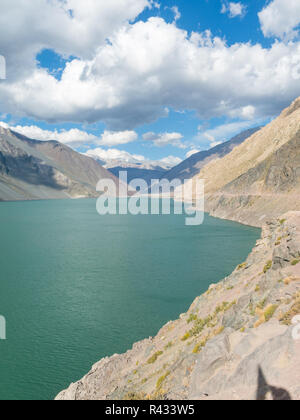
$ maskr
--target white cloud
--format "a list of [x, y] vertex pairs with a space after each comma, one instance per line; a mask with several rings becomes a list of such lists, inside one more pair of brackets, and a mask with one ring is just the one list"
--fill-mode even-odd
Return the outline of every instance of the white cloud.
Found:
[[190, 151], [186, 153], [186, 157], [187, 159], [194, 155], [195, 154], [199, 153], [201, 151], [197, 149], [194, 149], [190, 150]]
[[226, 2], [222, 4], [222, 6], [221, 13], [225, 14], [229, 13], [228, 14], [230, 18], [240, 17], [244, 17], [246, 13], [247, 7], [240, 2]]
[[148, 132], [143, 135], [144, 140], [153, 142], [154, 145], [158, 147], [164, 147], [168, 145], [171, 145], [180, 148], [185, 148], [186, 146], [182, 143], [183, 135], [179, 133], [173, 132], [175, 133], [165, 133], [157, 134], [152, 132]]
[[128, 152], [115, 149], [110, 149], [106, 150], [101, 148], [95, 148], [97, 149], [92, 149], [87, 151], [85, 154], [86, 155], [93, 158], [98, 159], [104, 162], [113, 161], [111, 160], [116, 160], [128, 163], [136, 163], [143, 162], [146, 160], [144, 156], [140, 155], [132, 154], [128, 153]]
[[29, 138], [37, 140], [46, 141], [55, 140], [73, 147], [88, 145], [114, 146], [129, 143], [137, 140], [138, 136], [134, 131], [116, 132], [105, 131], [100, 137], [78, 129], [62, 130], [44, 130], [37, 126], [22, 126], [18, 125], [9, 127], [6, 123], [0, 123], [5, 128], [11, 128], [12, 130]]
[[181, 18], [181, 14], [178, 7], [177, 6], [173, 6], [171, 9], [173, 12], [175, 16], [174, 17], [174, 21], [176, 22]]
[[157, 163], [162, 163], [167, 165], [171, 167], [172, 167], [176, 166], [182, 162], [182, 161], [183, 160], [178, 157], [173, 156], [169, 156], [167, 157], [162, 159]]
[[151, 0], [111, 0], [107, 1], [91, 0], [50, 0], [36, 0], [32, 1], [24, 0], [1, 0], [0, 29], [0, 50], [7, 60], [8, 77], [12, 79], [21, 77], [24, 73], [28, 75], [35, 69], [35, 55], [44, 48], [52, 49], [65, 56], [74, 56], [86, 59], [92, 59], [97, 49], [104, 43], [106, 39], [122, 26], [139, 15], [147, 6], [151, 7]]
[[[18, 77], [13, 72], [14, 65], [10, 66], [9, 80], [0, 83], [0, 112], [10, 113], [50, 122], [63, 122], [90, 123], [101, 121], [107, 124], [109, 130], [120, 131], [132, 130], [136, 127], [167, 115], [167, 107], [177, 111], [194, 110], [201, 119], [224, 116], [247, 118], [256, 118], [274, 115], [300, 94], [300, 42], [285, 43], [277, 42], [267, 49], [257, 45], [239, 43], [228, 46], [224, 40], [213, 38], [210, 32], [189, 34], [174, 24], [167, 24], [162, 18], [151, 18], [145, 22], [127, 23], [130, 19], [145, 7], [147, 1], [114, 0], [112, 4], [123, 4], [118, 15], [111, 13], [113, 6], [102, 6], [112, 2], [96, 2], [95, 19], [81, 9], [83, 2], [78, 0], [73, 4], [77, 21], [85, 27], [91, 25], [93, 33], [86, 37], [74, 36], [77, 32], [69, 21], [69, 16], [64, 9], [53, 11], [56, 0], [47, 3], [46, 12], [40, 8], [46, 1], [6, 0], [0, 16], [0, 49], [5, 48], [11, 64], [15, 61]], [[42, 69], [35, 68], [34, 52], [47, 43], [58, 51], [76, 55], [80, 58], [68, 63], [59, 81]], [[98, 17], [102, 21], [107, 14], [107, 21], [103, 27], [94, 22]], [[65, 27], [59, 23], [65, 20], [72, 28]], [[30, 51], [26, 57], [19, 51]], [[103, 32], [103, 36], [98, 35], [99, 27]], [[49, 20], [45, 18], [45, 13], [50, 13]], [[104, 43], [104, 32], [109, 41]], [[90, 0], [87, 9], [95, 1]], [[111, 27], [107, 22], [116, 22]], [[45, 21], [48, 25], [39, 25]]]
[[261, 26], [263, 32], [266, 37], [277, 37], [283, 39], [291, 39], [298, 35], [300, 31], [296, 30], [300, 23], [300, 0], [273, 0], [259, 13], [259, 17]]
[[122, 145], [130, 143], [135, 141], [138, 139], [138, 135], [135, 131], [113, 132], [109, 131], [105, 131], [101, 137], [101, 138], [98, 144], [102, 144], [100, 145], [105, 146], [111, 147], [110, 146]]
[[124, 164], [130, 164], [137, 167], [141, 164], [143, 168], [153, 169], [157, 166], [163, 167], [167, 169], [177, 165], [182, 162], [182, 159], [174, 156], [168, 156], [159, 160], [154, 161], [148, 159], [142, 155], [132, 154], [126, 151], [115, 149], [109, 149], [98, 148], [89, 150], [84, 154], [86, 155], [100, 161], [104, 166], [109, 168], [117, 166]]
[[[210, 142], [210, 147], [214, 147], [224, 142], [230, 140], [234, 136], [239, 134], [243, 131], [255, 126], [253, 122], [245, 121], [240, 121], [231, 123], [224, 124], [212, 129], [199, 131], [198, 135], [197, 135], [195, 140], [201, 143], [205, 143]], [[258, 120], [256, 126], [261, 125], [264, 121]]]

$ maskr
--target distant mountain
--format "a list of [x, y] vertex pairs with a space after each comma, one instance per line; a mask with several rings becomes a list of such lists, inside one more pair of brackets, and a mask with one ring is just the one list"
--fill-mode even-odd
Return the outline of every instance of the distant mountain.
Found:
[[300, 98], [298, 98], [277, 118], [252, 136], [226, 156], [205, 166], [197, 177], [205, 180], [206, 202], [206, 208], [213, 216], [235, 220], [247, 224], [261, 226], [267, 217], [276, 217], [289, 210], [300, 211]]
[[91, 158], [87, 157], [56, 141], [38, 141], [29, 139], [12, 131], [0, 127], [0, 201], [9, 201], [43, 199], [77, 198], [82, 197], [95, 197], [99, 195], [96, 191], [96, 185], [100, 179], [107, 178], [116, 179], [112, 174]]
[[225, 156], [231, 152], [234, 148], [244, 142], [248, 138], [262, 128], [260, 127], [249, 129], [241, 133], [230, 140], [206, 151], [202, 151], [193, 155], [192, 156], [170, 170], [163, 175], [164, 178], [169, 180], [178, 179], [182, 180], [189, 179], [193, 177], [198, 174], [203, 167], [213, 160], [221, 158]]
[[172, 168], [172, 165], [163, 162], [149, 161], [139, 161], [127, 162], [123, 160], [119, 159], [113, 159], [105, 161], [102, 160], [92, 153], [90, 154], [87, 153], [86, 155], [90, 156], [117, 177], [119, 177], [119, 172], [127, 172], [128, 183], [134, 179], [141, 179], [145, 180], [149, 185], [153, 179], [159, 179], [163, 177], [166, 172]]
[[167, 171], [167, 170], [162, 168], [158, 166], [157, 167], [153, 167], [153, 169], [148, 169], [141, 167], [132, 167], [124, 165], [108, 169], [111, 173], [117, 177], [119, 177], [119, 173], [123, 171], [127, 171], [127, 175], [128, 183], [129, 183], [134, 179], [142, 179], [146, 181], [148, 185], [152, 182], [150, 181], [156, 179], [158, 180], [164, 177], [164, 176]]

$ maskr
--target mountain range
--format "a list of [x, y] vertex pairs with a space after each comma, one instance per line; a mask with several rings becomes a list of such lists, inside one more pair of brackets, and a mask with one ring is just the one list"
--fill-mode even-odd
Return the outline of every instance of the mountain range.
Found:
[[99, 180], [105, 178], [110, 178], [117, 181], [115, 177], [92, 158], [87, 157], [56, 141], [38, 141], [29, 139], [10, 130], [0, 127], [0, 201], [36, 200], [39, 199], [53, 199], [89, 197], [97, 197], [96, 186]]
[[221, 158], [225, 156], [231, 152], [234, 148], [244, 142], [248, 138], [262, 128], [260, 127], [256, 127], [242, 132], [228, 141], [218, 145], [208, 150], [204, 151], [194, 154], [190, 157], [164, 174], [163, 177], [169, 180], [177, 179], [184, 180], [189, 179], [198, 174], [203, 167], [213, 160]]
[[164, 178], [171, 180], [175, 178], [184, 179], [190, 178], [190, 184], [195, 179], [205, 179], [205, 189], [206, 210], [216, 217], [226, 218], [260, 227], [268, 216], [276, 216], [288, 210], [300, 210], [299, 194], [300, 190], [300, 98], [298, 98], [274, 120], [265, 127], [247, 130], [230, 140], [207, 151], [199, 152], [167, 172], [165, 168], [152, 166], [121, 165], [108, 170], [92, 158], [79, 153], [56, 141], [38, 141], [29, 139], [10, 130], [0, 127], [0, 200], [4, 201], [90, 197], [97, 197], [96, 184], [100, 179], [109, 178], [118, 181], [116, 176], [120, 170], [128, 170], [128, 180], [138, 177], [146, 180]]
[[214, 216], [233, 220], [260, 227], [268, 217], [277, 217], [288, 210], [300, 210], [300, 98], [298, 98], [273, 121], [247, 139], [230, 153], [221, 159], [217, 159], [207, 164], [194, 179], [200, 178], [205, 180], [205, 189], [206, 209]]

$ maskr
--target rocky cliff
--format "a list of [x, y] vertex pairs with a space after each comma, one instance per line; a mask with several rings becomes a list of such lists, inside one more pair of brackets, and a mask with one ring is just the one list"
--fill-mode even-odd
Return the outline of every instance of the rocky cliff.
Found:
[[182, 314], [178, 320], [170, 322], [161, 329], [156, 337], [147, 339], [134, 345], [133, 349], [122, 355], [116, 355], [102, 360], [94, 365], [88, 375], [58, 395], [57, 400], [80, 400], [155, 399], [159, 400], [178, 399], [243, 399], [247, 400], [282, 399], [300, 399], [300, 340], [295, 339], [295, 328], [292, 324], [295, 315], [300, 314], [300, 212], [291, 212], [264, 225], [261, 238], [246, 261], [239, 265], [232, 274], [218, 284], [212, 285], [206, 293], [196, 299], [186, 314]]

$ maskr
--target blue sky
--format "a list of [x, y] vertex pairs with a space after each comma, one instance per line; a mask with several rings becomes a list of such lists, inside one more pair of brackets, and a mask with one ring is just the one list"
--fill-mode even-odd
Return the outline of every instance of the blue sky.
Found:
[[[72, 8], [72, 17], [61, 14], [60, 0], [56, 0], [57, 8], [52, 7], [43, 31], [32, 18], [32, 36], [22, 36], [21, 30], [13, 36], [17, 51], [13, 53], [0, 41], [0, 54], [8, 55], [8, 80], [0, 82], [0, 95], [3, 88], [0, 103], [1, 121], [29, 136], [46, 140], [53, 137], [82, 152], [98, 149], [101, 156], [109, 157], [109, 150], [121, 151], [126, 159], [162, 160], [171, 157], [182, 160], [193, 151], [208, 149], [248, 128], [267, 123], [300, 94], [297, 77], [289, 83], [287, 73], [296, 74], [299, 54], [299, 34], [300, 10], [296, 3], [288, 11], [282, 0], [231, 1], [213, 0], [168, 0], [153, 2], [150, 8], [146, 0], [124, 0], [124, 11], [120, 9], [120, 0], [112, 0], [110, 8], [91, 2], [87, 16], [75, 0], [67, 0]], [[10, 66], [17, 57], [21, 60], [23, 50], [27, 52], [23, 73]], [[76, 23], [89, 25], [82, 42], [73, 30]], [[38, 16], [39, 10], [24, 10], [24, 27], [34, 12]], [[62, 34], [50, 32], [50, 18], [62, 30]], [[70, 25], [70, 37], [63, 33], [62, 18]], [[288, 68], [277, 67], [273, 76], [274, 64], [281, 60]], [[274, 25], [274, 16], [279, 11], [282, 18]], [[105, 19], [106, 29], [100, 32], [101, 19]], [[113, 9], [114, 4], [120, 17], [119, 22]], [[36, 0], [41, 7], [46, 0]]]

